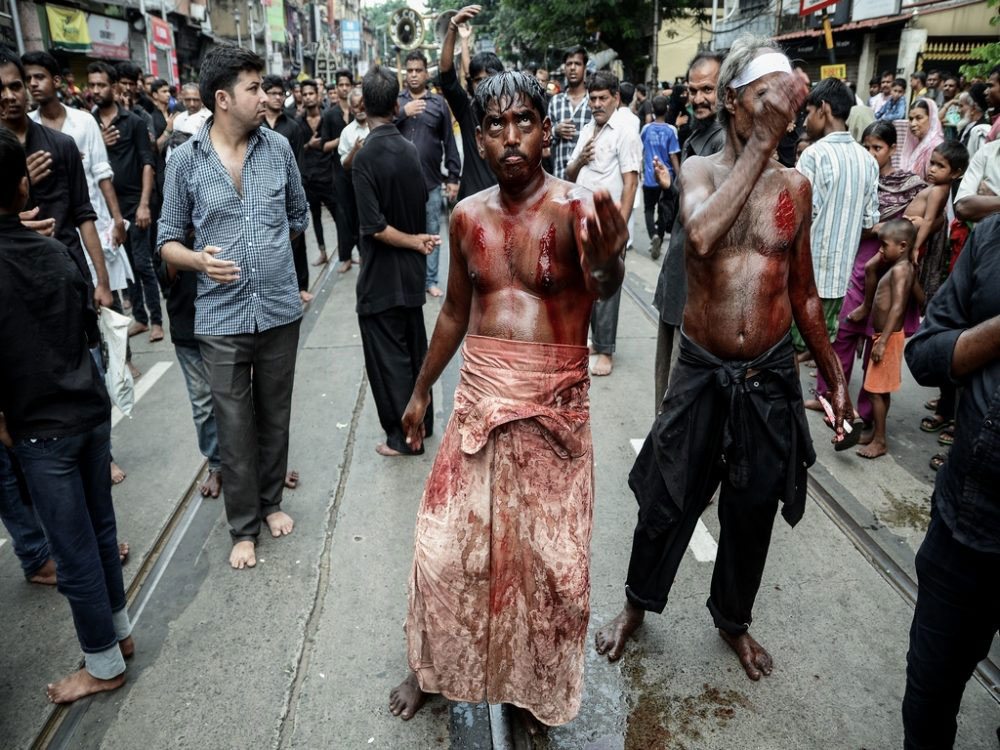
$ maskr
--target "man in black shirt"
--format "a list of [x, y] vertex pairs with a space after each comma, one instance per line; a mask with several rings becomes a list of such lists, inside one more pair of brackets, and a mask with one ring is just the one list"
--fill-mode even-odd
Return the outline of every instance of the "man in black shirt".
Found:
[[122, 216], [129, 222], [125, 248], [138, 282], [128, 288], [135, 320], [128, 330], [130, 336], [150, 330], [150, 342], [163, 340], [162, 317], [159, 291], [152, 259], [150, 229], [152, 219], [151, 206], [155, 176], [155, 161], [145, 125], [139, 117], [116, 102], [114, 92], [117, 81], [117, 71], [105, 62], [94, 62], [88, 68], [88, 84], [95, 106], [94, 112], [107, 146], [109, 161], [114, 172], [113, 182]]
[[[31, 188], [29, 202], [40, 210], [37, 218], [51, 218], [55, 220], [54, 236], [68, 248], [78, 262], [87, 270], [80, 238], [95, 269], [98, 282], [93, 294], [95, 303], [106, 308], [113, 303], [103, 251], [95, 225], [96, 215], [92, 207], [79, 149], [71, 137], [33, 122], [27, 115], [28, 105], [24, 69], [16, 53], [0, 48], [0, 98], [3, 106], [0, 121], [15, 133], [29, 155], [28, 165]], [[88, 270], [84, 276], [89, 284], [90, 274]]]
[[333, 156], [334, 178], [337, 209], [335, 216], [338, 235], [338, 273], [346, 273], [352, 267], [353, 249], [357, 243], [356, 218], [350, 214], [356, 214], [350, 175], [343, 167], [339, 151], [340, 137], [343, 131], [354, 119], [350, 106], [349, 97], [353, 84], [353, 78], [348, 70], [339, 70], [334, 74], [336, 97], [336, 102], [332, 103], [325, 116], [331, 118], [331, 135], [333, 144]]
[[59, 565], [59, 589], [69, 601], [79, 642], [85, 655], [85, 667], [47, 687], [50, 701], [67, 704], [89, 694], [118, 688], [124, 683], [125, 658], [134, 651], [126, 603], [111, 494], [110, 461], [110, 401], [89, 348], [97, 339], [96, 315], [85, 266], [56, 239], [46, 238], [22, 226], [17, 215], [30, 196], [25, 153], [14, 134], [0, 128], [0, 443], [13, 451], [22, 470], [27, 489]]
[[469, 62], [469, 92], [464, 91], [459, 83], [454, 64], [454, 48], [459, 26], [475, 17], [482, 8], [477, 5], [463, 7], [450, 21], [442, 46], [439, 62], [439, 73], [442, 93], [458, 123], [462, 138], [463, 158], [461, 180], [457, 198], [460, 200], [497, 184], [497, 179], [480, 153], [476, 137], [476, 131], [479, 125], [474, 115], [470, 98], [479, 82], [488, 77], [503, 71], [503, 64], [495, 54], [486, 52], [475, 55]]
[[[375, 449], [382, 456], [396, 456], [416, 453], [407, 446], [401, 420], [428, 346], [422, 311], [425, 298], [426, 256], [440, 244], [440, 236], [423, 233], [427, 192], [416, 147], [402, 136], [393, 123], [397, 107], [398, 85], [395, 75], [385, 67], [375, 66], [364, 78], [362, 89], [370, 130], [364, 145], [354, 158], [351, 171], [359, 212], [362, 264], [357, 284], [357, 310], [367, 372], [379, 418], [388, 438]], [[425, 420], [426, 435], [431, 435], [433, 408], [428, 408]]]
[[114, 67], [118, 77], [117, 101], [124, 107], [138, 116], [146, 126], [151, 143], [157, 139], [152, 113], [155, 108], [152, 102], [144, 91], [140, 89], [139, 81], [143, 80], [142, 71], [136, 63], [129, 61], [118, 62]]
[[322, 207], [326, 207], [332, 217], [336, 220], [336, 212], [333, 162], [336, 149], [333, 113], [323, 111], [321, 107], [322, 90], [316, 81], [306, 79], [301, 85], [305, 113], [298, 121], [304, 133], [304, 143], [300, 168], [315, 234], [321, 256], [315, 265], [325, 265], [328, 261], [322, 224]]
[[1000, 483], [1000, 298], [995, 294], [1000, 285], [1000, 215], [994, 214], [976, 225], [951, 274], [930, 302], [922, 325], [904, 350], [912, 375], [921, 385], [962, 387], [951, 452], [936, 476], [930, 525], [915, 559], [919, 587], [907, 654], [907, 681], [903, 704], [905, 750], [953, 747], [957, 716], [964, 689], [978, 662], [985, 658], [1000, 627], [1000, 497], [996, 489]]
[[[265, 118], [261, 126], [277, 131], [288, 140], [295, 158], [301, 169], [303, 152], [304, 138], [303, 130], [297, 121], [287, 115], [283, 105], [285, 93], [284, 84], [281, 78], [275, 75], [267, 75], [262, 80], [262, 89], [267, 97], [265, 105]], [[300, 233], [292, 241], [292, 249], [300, 297], [305, 304], [314, 298], [309, 291], [309, 273], [306, 249], [305, 233]]]

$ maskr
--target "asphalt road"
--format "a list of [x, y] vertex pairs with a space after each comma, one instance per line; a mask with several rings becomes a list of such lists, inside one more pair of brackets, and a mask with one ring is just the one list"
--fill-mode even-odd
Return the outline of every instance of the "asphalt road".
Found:
[[[316, 300], [307, 310], [297, 365], [290, 456], [303, 481], [286, 496], [285, 509], [297, 519], [293, 536], [277, 541], [262, 537], [256, 570], [235, 572], [227, 564], [229, 540], [221, 502], [193, 498], [189, 491], [202, 469], [182, 377], [170, 344], [134, 339], [135, 361], [145, 373], [133, 418], [120, 420], [113, 428], [114, 454], [129, 476], [114, 492], [121, 536], [133, 545], [125, 583], [132, 586], [137, 651], [124, 688], [55, 713], [45, 700], [44, 684], [77, 668], [80, 656], [65, 601], [55, 590], [25, 584], [8, 542], [0, 544], [0, 746], [29, 748], [43, 731], [49, 747], [86, 748], [486, 748], [507, 746], [498, 710], [434, 700], [407, 724], [387, 712], [388, 692], [406, 673], [403, 628], [415, 511], [439, 438], [434, 437], [424, 457], [386, 460], [373, 452], [381, 434], [366, 380], [353, 305], [356, 271], [341, 277], [333, 270], [318, 280]], [[589, 650], [583, 708], [574, 723], [552, 730], [538, 747], [597, 750], [679, 748], [900, 748], [900, 713], [911, 606], [812, 498], [803, 521], [793, 530], [778, 520], [752, 629], [777, 663], [772, 677], [751, 684], [714, 630], [705, 605], [719, 523], [711, 508], [681, 568], [665, 614], [649, 618], [619, 664], [610, 664]], [[642, 307], [658, 272], [642, 241], [628, 260], [630, 295], [623, 295], [615, 373], [592, 384], [596, 489], [592, 562], [592, 632], [620, 609], [636, 507], [625, 482], [637, 445], [652, 424], [654, 329]], [[925, 463], [936, 444], [915, 427], [928, 393], [910, 382], [893, 404], [890, 420], [891, 454], [875, 462], [833, 452], [818, 421], [812, 427], [820, 458], [813, 475], [907, 571], [926, 525], [931, 474]], [[972, 680], [959, 717], [959, 747], [996, 750], [1000, 705], [987, 688]], [[458, 367], [452, 362], [435, 394], [439, 435], [447, 419]], [[440, 305], [431, 299], [424, 310], [429, 332]]]

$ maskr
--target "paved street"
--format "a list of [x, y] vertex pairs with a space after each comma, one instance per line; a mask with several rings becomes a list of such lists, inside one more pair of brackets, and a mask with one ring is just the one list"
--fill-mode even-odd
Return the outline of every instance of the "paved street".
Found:
[[[356, 270], [344, 276], [324, 268], [303, 324], [295, 385], [290, 465], [302, 474], [299, 488], [286, 494], [285, 509], [297, 519], [293, 536], [278, 541], [262, 536], [256, 570], [237, 572], [228, 567], [229, 539], [221, 500], [203, 500], [190, 492], [203, 471], [182, 376], [170, 344], [133, 339], [134, 361], [142, 371], [134, 414], [113, 424], [113, 453], [129, 478], [114, 490], [120, 537], [133, 545], [126, 571], [137, 647], [124, 688], [55, 712], [45, 699], [44, 685], [78, 667], [80, 655], [65, 601], [57, 591], [25, 584], [8, 540], [0, 541], [0, 746], [45, 748], [282, 748], [483, 748], [511, 746], [499, 711], [435, 699], [408, 724], [388, 714], [388, 692], [405, 674], [404, 618], [414, 519], [423, 484], [450, 410], [458, 364], [452, 362], [435, 393], [435, 434], [424, 457], [385, 460], [373, 451], [382, 437], [364, 372], [354, 301]], [[537, 747], [565, 750], [899, 748], [907, 634], [912, 612], [905, 581], [928, 520], [932, 473], [926, 462], [939, 446], [916, 427], [930, 392], [908, 381], [890, 412], [891, 455], [874, 462], [834, 452], [817, 414], [810, 416], [819, 459], [805, 519], [793, 530], [778, 518], [752, 631], [775, 657], [775, 673], [758, 684], [751, 683], [714, 630], [706, 605], [719, 521], [710, 509], [686, 557], [664, 616], [650, 616], [619, 664], [609, 664], [589, 649], [583, 709], [575, 722], [552, 731]], [[644, 237], [627, 262], [629, 293], [623, 295], [614, 375], [592, 383], [596, 492], [592, 560], [592, 632], [620, 609], [636, 506], [625, 481], [638, 445], [652, 423], [655, 329], [644, 307], [655, 285], [658, 264], [648, 259]], [[1000, 694], [974, 679], [968, 686], [959, 719], [958, 748], [996, 750]], [[899, 571], [893, 583], [872, 563], [864, 542], [875, 545]], [[424, 313], [429, 334], [441, 304], [430, 299]]]

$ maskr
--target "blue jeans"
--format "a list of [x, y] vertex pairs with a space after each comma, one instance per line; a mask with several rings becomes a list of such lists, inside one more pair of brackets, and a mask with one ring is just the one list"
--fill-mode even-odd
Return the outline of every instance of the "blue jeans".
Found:
[[[442, 201], [442, 190], [440, 185], [429, 192], [428, 200], [426, 204], [426, 234], [439, 234], [440, 228]], [[438, 284], [438, 275], [440, 247], [436, 247], [426, 258], [426, 281], [425, 288], [429, 288]]]
[[0, 445], [0, 519], [10, 535], [14, 552], [20, 562], [25, 577], [30, 579], [50, 558], [49, 547], [44, 532], [33, 507], [27, 504], [14, 470], [13, 459], [6, 448]]
[[175, 344], [175, 351], [185, 378], [200, 451], [207, 460], [211, 471], [221, 470], [221, 457], [209, 378], [207, 367], [197, 346]]
[[35, 510], [46, 532], [57, 567], [58, 589], [69, 601], [78, 640], [86, 658], [86, 668], [95, 678], [108, 679], [124, 672], [125, 666], [117, 643], [130, 633], [117, 539], [116, 520], [111, 497], [110, 460], [110, 420], [82, 434], [53, 439], [23, 439], [15, 442], [14, 451], [20, 463]]

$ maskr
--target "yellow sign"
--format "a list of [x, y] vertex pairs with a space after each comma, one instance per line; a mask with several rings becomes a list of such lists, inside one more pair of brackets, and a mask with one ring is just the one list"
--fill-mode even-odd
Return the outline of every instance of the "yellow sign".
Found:
[[45, 5], [49, 29], [49, 35], [53, 46], [62, 49], [74, 51], [90, 51], [91, 41], [89, 34], [86, 15], [82, 10], [51, 5]]
[[820, 71], [820, 75], [821, 79], [834, 78], [841, 80], [846, 80], [847, 76], [847, 69], [845, 64], [830, 64], [821, 66]]

